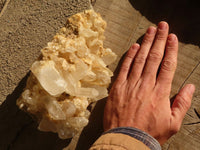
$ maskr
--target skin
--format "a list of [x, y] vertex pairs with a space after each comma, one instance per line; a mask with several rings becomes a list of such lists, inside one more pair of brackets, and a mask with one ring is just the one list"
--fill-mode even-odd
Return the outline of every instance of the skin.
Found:
[[137, 128], [146, 132], [155, 138], [161, 145], [167, 141], [171, 136], [179, 131], [183, 119], [191, 104], [192, 97], [196, 87], [192, 84], [188, 84], [183, 87], [176, 96], [172, 106], [170, 106], [170, 95], [172, 82], [177, 65], [178, 45], [178, 40], [175, 34], [169, 34], [169, 25], [163, 21], [158, 24], [158, 27], [150, 27], [148, 28], [141, 45], [137, 44], [133, 44], [130, 49], [129, 49], [123, 62], [118, 76], [111, 89], [107, 101], [104, 112], [104, 130], [106, 131], [113, 128], [120, 127], [132, 127]]

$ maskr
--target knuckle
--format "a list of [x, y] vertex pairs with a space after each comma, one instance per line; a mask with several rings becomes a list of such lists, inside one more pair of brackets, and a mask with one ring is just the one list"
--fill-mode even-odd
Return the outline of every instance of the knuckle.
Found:
[[117, 95], [117, 98], [120, 94], [120, 84], [115, 84], [112, 88], [109, 94], [109, 97], [112, 99], [116, 97]]
[[113, 90], [117, 92], [119, 92], [119, 90], [121, 87], [121, 85], [119, 84], [117, 84], [115, 85]]
[[135, 58], [134, 57], [134, 54], [136, 53], [132, 53], [134, 52], [129, 50], [126, 55], [126, 58], [131, 59]]
[[[162, 54], [161, 54], [157, 52], [152, 52], [154, 51], [151, 52], [150, 53], [148, 57], [150, 58], [147, 58], [153, 61], [161, 61], [162, 59]], [[155, 51], [157, 50], [153, 50]]]
[[167, 38], [166, 34], [162, 31], [161, 31], [157, 34], [156, 39], [156, 40], [163, 41], [167, 39]]
[[146, 35], [143, 40], [142, 42], [143, 44], [147, 44], [147, 45], [152, 43], [152, 41], [153, 41], [151, 36], [147, 35]]
[[161, 67], [163, 69], [167, 71], [174, 71], [176, 68], [176, 62], [168, 60], [163, 60]]
[[129, 71], [129, 66], [125, 65], [124, 64], [121, 68], [120, 72], [127, 72], [128, 69]]
[[[163, 86], [159, 86], [159, 87], [156, 91], [157, 95], [160, 95], [156, 97], [159, 99], [162, 99], [163, 94], [164, 95], [168, 95], [166, 96], [170, 95], [170, 88], [167, 88]], [[165, 82], [170, 85], [171, 85], [171, 80], [168, 80], [166, 77], [165, 79], [166, 81]], [[160, 96], [161, 96], [161, 97], [160, 98]]]
[[141, 56], [139, 56], [135, 58], [134, 63], [143, 64], [145, 63], [146, 59], [147, 58], [143, 55]]
[[190, 107], [190, 101], [187, 100], [187, 97], [181, 95], [177, 95], [177, 99], [179, 100], [179, 104], [178, 102], [179, 107], [180, 107], [184, 110], [188, 110]]
[[176, 47], [177, 46], [173, 43], [168, 42], [167, 49], [171, 51], [173, 51], [177, 50]]
[[117, 90], [119, 87], [124, 81], [122, 78], [123, 78], [123, 77], [119, 75], [115, 81], [112, 87], [113, 90]]
[[133, 56], [131, 54], [127, 54], [126, 58], [127, 57], [129, 59], [133, 59]]

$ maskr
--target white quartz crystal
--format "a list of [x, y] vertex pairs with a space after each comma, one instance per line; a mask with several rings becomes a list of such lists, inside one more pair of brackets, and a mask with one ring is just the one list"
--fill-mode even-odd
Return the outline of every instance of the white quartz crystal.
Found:
[[66, 27], [63, 27], [54, 37], [52, 41], [48, 43], [46, 47], [42, 49], [42, 56], [40, 60], [34, 62], [31, 68], [31, 74], [29, 78], [25, 89], [21, 96], [17, 101], [17, 105], [22, 109], [37, 117], [39, 124], [38, 129], [44, 131], [49, 131], [57, 133], [61, 139], [71, 138], [83, 129], [83, 127], [87, 125], [90, 113], [87, 109], [89, 104], [105, 97], [108, 95], [107, 88], [109, 86], [113, 72], [106, 67], [116, 60], [116, 54], [111, 49], [103, 47], [103, 41], [105, 38], [103, 34], [107, 23], [102, 19], [100, 15], [91, 10], [86, 10], [88, 11], [71, 16], [67, 21]]
[[54, 61], [50, 60], [46, 61], [37, 61], [34, 63], [33, 64], [31, 68], [32, 73], [35, 75], [43, 88], [44, 89], [51, 95], [54, 96], [62, 94], [65, 90], [67, 86], [67, 84], [63, 77], [62, 77], [58, 71], [55, 67], [55, 65]]

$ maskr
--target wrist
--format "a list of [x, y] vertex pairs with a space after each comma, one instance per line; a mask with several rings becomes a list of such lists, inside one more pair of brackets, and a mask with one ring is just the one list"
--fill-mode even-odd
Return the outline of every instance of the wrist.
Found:
[[158, 141], [150, 135], [147, 133], [139, 129], [131, 127], [117, 127], [119, 128], [114, 128], [107, 131], [102, 134], [113, 133], [120, 133], [128, 135], [142, 142], [152, 150], [161, 150], [161, 147]]

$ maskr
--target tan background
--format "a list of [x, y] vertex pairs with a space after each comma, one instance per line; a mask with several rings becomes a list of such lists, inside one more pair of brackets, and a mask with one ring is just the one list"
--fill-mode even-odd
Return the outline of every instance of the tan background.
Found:
[[[4, 101], [0, 108], [0, 150], [17, 150], [26, 149], [33, 150], [37, 149], [59, 150], [66, 146], [70, 140], [60, 140], [55, 133], [46, 133], [38, 131], [36, 123], [27, 115], [18, 109], [15, 104], [16, 99], [21, 93], [25, 84], [29, 68], [32, 63], [39, 55], [40, 49], [45, 46], [47, 42], [51, 40], [53, 36], [60, 27], [64, 26], [67, 17], [72, 14], [83, 10], [89, 7], [89, 3], [85, 0], [48, 0], [44, 1], [34, 0], [20, 1], [11, 0], [0, 20], [0, 49], [1, 53], [0, 58], [0, 101]], [[191, 107], [185, 118], [180, 132], [169, 140], [163, 147], [164, 150], [200, 150], [200, 119], [197, 114], [200, 113], [200, 60], [200, 21], [198, 3], [194, 1], [186, 0], [178, 1], [168, 0], [113, 0], [97, 0], [94, 6], [95, 10], [100, 13], [107, 22], [106, 39], [105, 46], [110, 48], [119, 55], [118, 60], [110, 67], [113, 71], [117, 67], [115, 74], [116, 75], [119, 67], [117, 65], [123, 55], [128, 49], [131, 44], [135, 42], [141, 42], [142, 36], [150, 25], [156, 25], [159, 21], [164, 20], [168, 21], [170, 26], [170, 31], [177, 34], [179, 39], [179, 51], [178, 66], [173, 84], [171, 96], [174, 96], [183, 85], [187, 83], [194, 83], [196, 86], [196, 90]], [[102, 116], [105, 99], [98, 102], [90, 118], [90, 123], [83, 131], [80, 137], [77, 148], [79, 150], [84, 150], [88, 148], [102, 132]]]

